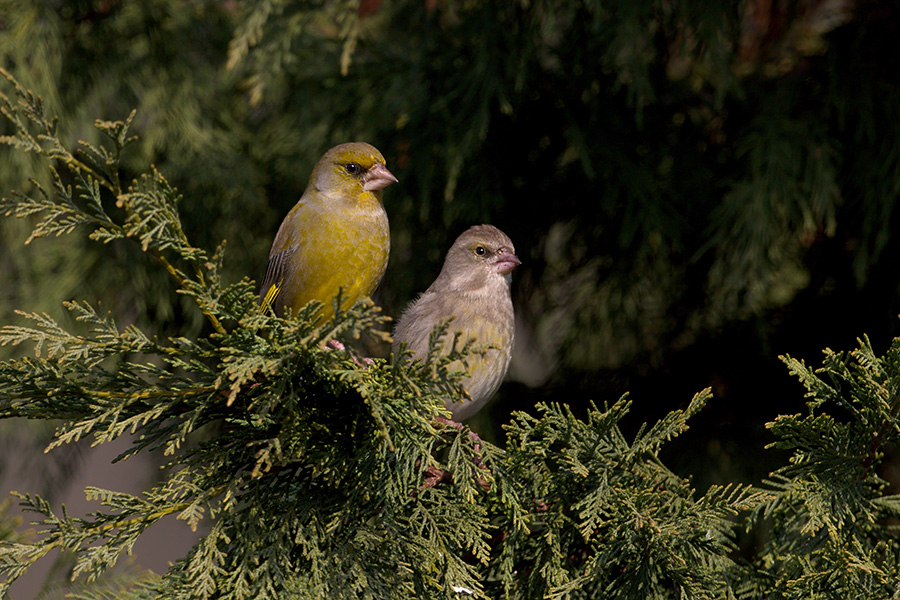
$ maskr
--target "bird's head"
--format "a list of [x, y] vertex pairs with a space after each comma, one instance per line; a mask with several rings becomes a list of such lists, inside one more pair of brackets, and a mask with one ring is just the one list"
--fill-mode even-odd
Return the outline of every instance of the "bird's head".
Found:
[[310, 178], [310, 184], [317, 190], [329, 196], [334, 196], [358, 198], [365, 193], [371, 193], [380, 199], [382, 188], [399, 181], [386, 167], [384, 158], [380, 151], [369, 144], [361, 142], [352, 142], [336, 146], [326, 152], [314, 168]]
[[463, 291], [472, 292], [500, 285], [508, 287], [511, 281], [511, 272], [522, 263], [516, 255], [513, 244], [509, 237], [493, 225], [478, 225], [470, 228], [460, 235], [449, 250], [440, 277], [445, 277], [450, 281], [452, 286]]

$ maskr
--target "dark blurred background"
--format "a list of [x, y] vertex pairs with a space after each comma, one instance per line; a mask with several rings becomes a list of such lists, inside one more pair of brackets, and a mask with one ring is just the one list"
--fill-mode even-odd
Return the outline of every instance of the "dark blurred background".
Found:
[[[0, 0], [0, 64], [41, 96], [67, 141], [101, 142], [93, 120], [122, 120], [136, 107], [133, 132], [141, 137], [123, 156], [131, 176], [154, 164], [183, 195], [179, 210], [192, 243], [211, 250], [224, 239], [229, 279], [260, 278], [278, 222], [302, 193], [313, 164], [330, 145], [351, 140], [367, 140], [381, 149], [400, 182], [384, 192], [393, 235], [390, 266], [375, 299], [392, 316], [433, 280], [454, 237], [474, 223], [493, 223], [510, 235], [523, 262], [514, 279], [518, 342], [510, 375], [493, 404], [470, 422], [484, 437], [500, 444], [511, 410], [533, 411], [537, 402], [564, 403], [578, 415], [629, 392], [634, 405], [622, 427], [630, 438], [641, 424], [686, 406], [694, 393], [709, 385], [716, 396], [687, 433], [665, 449], [664, 462], [702, 488], [716, 482], [757, 482], [786, 458], [768, 450], [765, 423], [778, 414], [804, 411], [803, 390], [777, 358], [785, 353], [816, 364], [823, 348], [850, 350], [864, 333], [882, 353], [897, 333], [900, 308], [896, 203], [900, 186], [900, 6], [889, 0], [603, 0], [449, 0], [321, 2], [209, 0]], [[12, 310], [44, 311], [71, 325], [60, 301], [83, 298], [111, 310], [121, 327], [134, 323], [154, 335], [199, 335], [205, 325], [197, 310], [176, 294], [165, 272], [130, 244], [99, 245], [78, 234], [23, 245], [30, 225], [7, 217], [0, 222], [0, 323], [18, 322]], [[48, 431], [3, 422], [0, 431], [0, 476], [13, 477], [28, 448], [43, 449]], [[0, 192], [32, 191], [31, 176], [47, 189], [48, 173], [29, 155], [0, 148]], [[49, 495], [78, 472], [76, 457], [73, 465], [36, 467]], [[3, 348], [6, 358], [24, 350]]]

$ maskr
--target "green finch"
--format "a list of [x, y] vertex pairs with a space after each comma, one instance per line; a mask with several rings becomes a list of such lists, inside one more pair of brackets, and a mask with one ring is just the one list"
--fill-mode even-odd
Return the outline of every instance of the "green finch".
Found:
[[[465, 419], [476, 413], [498, 389], [508, 369], [514, 340], [514, 315], [510, 292], [511, 272], [520, 263], [510, 238], [494, 226], [481, 225], [470, 228], [458, 237], [448, 252], [440, 274], [427, 290], [406, 308], [394, 331], [393, 353], [397, 356], [402, 343], [419, 359], [427, 355], [430, 335], [437, 324], [451, 318], [448, 329], [442, 341], [444, 353], [449, 353], [455, 332], [459, 333], [461, 343], [472, 340], [479, 345], [489, 347], [484, 355], [469, 354], [462, 384], [471, 398], [461, 402], [447, 401], [445, 405], [455, 422]], [[454, 364], [451, 368], [462, 369], [464, 365]]]
[[385, 159], [377, 149], [366, 143], [354, 142], [335, 146], [325, 153], [313, 170], [304, 193], [282, 222], [270, 251], [265, 275], [260, 292], [260, 304], [264, 310], [270, 307], [281, 316], [289, 309], [295, 313], [313, 299], [324, 303], [318, 314], [327, 320], [334, 315], [333, 300], [341, 290], [343, 306], [351, 306], [362, 297], [371, 295], [381, 280], [386, 268], [390, 247], [389, 224], [382, 202], [382, 189], [398, 180], [385, 166]]

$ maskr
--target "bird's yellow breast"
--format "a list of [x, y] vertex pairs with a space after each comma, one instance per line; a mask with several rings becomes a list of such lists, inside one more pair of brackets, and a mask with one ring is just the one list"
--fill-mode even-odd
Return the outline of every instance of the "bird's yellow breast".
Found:
[[341, 290], [343, 308], [348, 308], [361, 298], [372, 294], [380, 281], [386, 268], [390, 249], [390, 237], [387, 217], [380, 200], [373, 193], [365, 193], [353, 201], [325, 199], [311, 200], [304, 198], [290, 211], [276, 237], [273, 253], [290, 249], [291, 253], [286, 265], [280, 303], [295, 312], [314, 299], [325, 304], [320, 314], [327, 319], [334, 315], [333, 300]]

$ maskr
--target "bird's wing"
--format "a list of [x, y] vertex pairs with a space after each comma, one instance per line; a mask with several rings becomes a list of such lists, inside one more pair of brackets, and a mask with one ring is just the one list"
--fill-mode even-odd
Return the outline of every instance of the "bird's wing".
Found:
[[437, 293], [431, 287], [407, 307], [400, 319], [394, 334], [394, 352], [398, 351], [401, 342], [406, 342], [408, 350], [417, 358], [424, 359], [427, 354], [431, 335], [435, 326], [441, 321], [452, 317], [457, 321], [454, 306], [455, 298], [452, 293]]
[[290, 256], [294, 252], [291, 248], [274, 254], [272, 254], [269, 258], [263, 282], [260, 291], [260, 305], [263, 311], [273, 308], [283, 285], [286, 267]]

